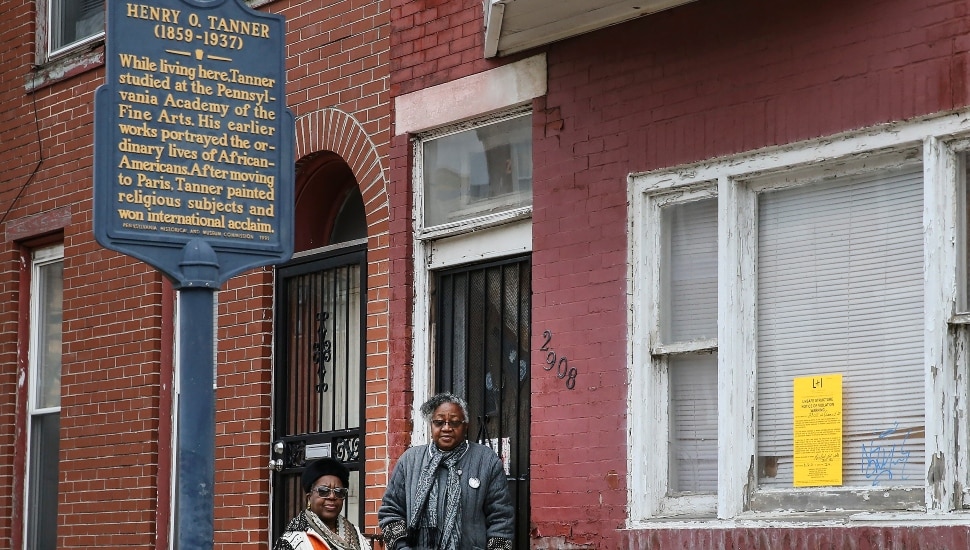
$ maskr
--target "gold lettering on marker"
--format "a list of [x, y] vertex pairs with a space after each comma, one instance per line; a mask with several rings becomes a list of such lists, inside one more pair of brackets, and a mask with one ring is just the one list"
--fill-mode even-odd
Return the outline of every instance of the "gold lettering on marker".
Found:
[[210, 30], [246, 35], [259, 38], [269, 38], [269, 26], [264, 23], [245, 21], [215, 16], [207, 16], [209, 23]]
[[179, 24], [179, 16], [182, 10], [176, 10], [168, 8], [163, 8], [147, 5], [131, 3], [126, 3], [126, 16], [132, 18], [154, 21], [164, 23]]

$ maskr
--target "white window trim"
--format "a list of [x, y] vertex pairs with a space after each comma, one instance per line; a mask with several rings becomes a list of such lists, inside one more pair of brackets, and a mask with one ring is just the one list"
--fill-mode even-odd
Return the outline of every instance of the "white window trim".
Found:
[[[432, 379], [433, 345], [431, 329], [430, 293], [432, 270], [530, 252], [532, 247], [531, 236], [531, 206], [424, 230], [423, 225], [424, 199], [422, 138], [415, 138], [413, 150], [414, 158], [412, 175], [414, 199], [413, 207], [415, 271], [414, 275], [415, 295], [413, 315], [414, 323], [412, 366], [413, 388], [412, 416], [414, 420], [412, 432], [412, 445], [424, 444], [429, 440], [430, 432], [421, 418], [419, 408], [432, 394], [434, 383]], [[466, 124], [440, 131], [431, 135], [438, 137], [466, 129]], [[514, 111], [495, 120], [522, 116], [520, 112]]]
[[104, 64], [104, 48], [100, 47], [105, 38], [105, 32], [99, 33], [65, 48], [52, 52], [50, 48], [50, 0], [36, 0], [35, 4], [36, 8], [34, 54], [34, 70], [27, 74], [24, 81], [25, 90], [31, 92], [75, 72]]
[[[716, 187], [710, 182], [697, 182], [670, 192], [656, 194], [633, 205], [636, 210], [630, 215], [645, 221], [638, 229], [638, 242], [642, 243], [641, 251], [631, 262], [633, 269], [632, 280], [652, 282], [647, 284], [633, 286], [635, 303], [644, 304], [638, 310], [639, 318], [634, 320], [641, 334], [649, 334], [646, 345], [634, 347], [634, 365], [650, 365], [635, 374], [637, 387], [643, 389], [650, 414], [631, 416], [632, 433], [642, 434], [646, 441], [669, 441], [670, 416], [666, 397], [669, 392], [669, 379], [667, 375], [667, 357], [672, 354], [717, 350], [717, 340], [700, 340], [669, 345], [662, 345], [660, 321], [662, 236], [661, 208], [668, 205], [716, 197]], [[668, 452], [653, 452], [639, 456], [651, 456], [648, 469], [639, 461], [633, 461], [636, 467], [646, 471], [634, 473], [631, 469], [631, 487], [633, 498], [638, 498], [649, 516], [673, 517], [695, 513], [713, 513], [716, 505], [714, 495], [700, 495], [668, 497]]]
[[532, 205], [516, 207], [504, 211], [470, 217], [461, 220], [425, 227], [424, 220], [425, 191], [423, 184], [423, 175], [424, 159], [422, 143], [427, 140], [437, 139], [472, 129], [531, 115], [532, 110], [524, 105], [504, 112], [471, 120], [422, 134], [414, 138], [413, 162], [415, 221], [415, 236], [421, 240], [428, 240], [500, 226], [508, 223], [531, 218], [532, 212]]
[[865, 129], [819, 139], [665, 170], [629, 175], [630, 304], [628, 346], [630, 372], [628, 453], [630, 528], [653, 528], [685, 525], [672, 512], [705, 514], [701, 504], [687, 502], [688, 509], [677, 509], [650, 483], [667, 475], [639, 458], [658, 455], [653, 431], [666, 406], [666, 389], [658, 382], [649, 344], [655, 341], [651, 319], [656, 307], [653, 296], [658, 292], [653, 237], [657, 232], [650, 214], [659, 196], [718, 182], [718, 342], [719, 398], [719, 414], [718, 441], [719, 477], [716, 514], [704, 526], [777, 523], [804, 524], [808, 515], [745, 512], [746, 502], [756, 483], [756, 285], [744, 282], [756, 280], [756, 199], [760, 190], [871, 170], [909, 162], [922, 162], [924, 174], [924, 266], [926, 286], [924, 306], [924, 343], [927, 477], [933, 479], [923, 489], [926, 512], [882, 512], [848, 513], [840, 518], [854, 523], [970, 524], [970, 514], [954, 513], [954, 488], [968, 486], [967, 430], [955, 421], [967, 415], [967, 375], [958, 366], [966, 364], [966, 331], [952, 331], [958, 295], [958, 248], [963, 242], [957, 205], [961, 162], [960, 153], [967, 150], [970, 137], [965, 121], [970, 111]]
[[40, 268], [59, 261], [63, 261], [65, 247], [61, 244], [33, 250], [31, 260], [30, 299], [30, 328], [28, 354], [28, 402], [25, 435], [26, 442], [24, 478], [22, 501], [23, 505], [22, 514], [22, 540], [26, 542], [28, 535], [29, 517], [37, 512], [31, 509], [30, 489], [31, 485], [30, 475], [32, 455], [33, 419], [35, 415], [61, 412], [61, 406], [53, 407], [37, 408], [34, 389], [38, 383], [37, 376], [39, 368], [37, 363], [39, 359], [38, 352], [42, 344], [39, 339], [41, 332], [34, 323], [39, 322], [42, 305], [37, 286]]
[[[104, 40], [104, 30], [55, 50], [51, 43], [51, 29], [54, 23], [51, 19], [53, 18], [53, 11], [50, 4], [55, 0], [39, 0], [36, 4], [38, 29], [37, 38], [38, 65], [54, 62], [72, 52], [83, 50], [93, 42]], [[108, 7], [106, 0], [105, 5], [105, 11]]]
[[[29, 388], [35, 388], [37, 371], [38, 351], [41, 345], [39, 338], [41, 331], [36, 328], [34, 324], [39, 320], [42, 306], [36, 285], [39, 278], [39, 272], [41, 267], [63, 260], [63, 244], [38, 249], [33, 252], [31, 262], [30, 317], [31, 328], [30, 333], [30, 345], [28, 351], [29, 377]], [[32, 390], [28, 392], [29, 415], [59, 411], [61, 407], [36, 408], [35, 395]]]
[[[414, 283], [412, 373], [413, 402], [412, 407], [412, 445], [428, 442], [429, 431], [420, 419], [419, 406], [431, 396], [431, 362], [432, 358], [430, 326], [430, 270], [462, 263], [457, 247], [463, 246], [479, 260], [502, 257], [510, 254], [531, 252], [531, 206], [455, 224], [448, 224], [427, 230], [423, 227], [423, 173], [420, 142], [415, 141], [412, 182], [413, 209]], [[547, 93], [547, 67], [545, 54], [539, 54], [506, 65], [398, 96], [394, 99], [396, 116], [395, 135], [426, 132], [430, 135], [441, 135], [463, 129], [462, 121], [474, 120], [493, 113], [520, 114], [513, 109], [527, 107], [533, 100]], [[458, 263], [452, 264], [442, 260], [446, 257]], [[461, 238], [448, 238], [463, 234], [469, 234]], [[527, 225], [528, 231], [516, 229]]]

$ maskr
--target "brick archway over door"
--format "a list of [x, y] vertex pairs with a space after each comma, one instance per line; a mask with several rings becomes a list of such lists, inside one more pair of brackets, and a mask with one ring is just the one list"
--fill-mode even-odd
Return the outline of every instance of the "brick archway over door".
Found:
[[365, 205], [370, 237], [375, 236], [371, 229], [382, 221], [387, 222], [389, 213], [386, 192], [386, 175], [382, 160], [372, 140], [358, 121], [350, 115], [337, 109], [328, 108], [304, 115], [296, 119], [295, 128], [296, 160], [319, 151], [331, 151], [341, 156], [352, 170], [359, 184]]
[[353, 116], [339, 109], [327, 108], [300, 116], [295, 121], [295, 162], [321, 151], [329, 151], [338, 155], [349, 165], [358, 183], [363, 200], [368, 228], [367, 262], [368, 266], [367, 289], [367, 391], [365, 449], [365, 520], [364, 531], [377, 531], [376, 504], [383, 494], [389, 474], [387, 457], [388, 440], [387, 427], [389, 423], [387, 406], [390, 326], [388, 313], [390, 292], [389, 281], [390, 266], [388, 229], [390, 220], [385, 163], [371, 137]]

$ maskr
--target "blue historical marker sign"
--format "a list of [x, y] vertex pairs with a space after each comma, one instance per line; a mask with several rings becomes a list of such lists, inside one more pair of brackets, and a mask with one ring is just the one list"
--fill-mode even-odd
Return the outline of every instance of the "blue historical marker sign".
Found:
[[293, 252], [293, 115], [285, 108], [284, 22], [281, 16], [254, 11], [239, 0], [169, 0], [133, 1], [113, 0], [106, 3], [107, 16], [106, 83], [97, 90], [95, 107], [94, 224], [96, 238], [101, 245], [136, 257], [165, 272], [181, 286], [216, 285], [249, 268], [287, 260]]

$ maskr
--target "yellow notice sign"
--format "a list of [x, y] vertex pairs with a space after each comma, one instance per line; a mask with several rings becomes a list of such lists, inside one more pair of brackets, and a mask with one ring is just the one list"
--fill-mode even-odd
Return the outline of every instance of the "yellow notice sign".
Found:
[[843, 431], [842, 374], [798, 378], [794, 379], [794, 424], [793, 428], [794, 442], [794, 487], [825, 486], [842, 486], [842, 437]]

